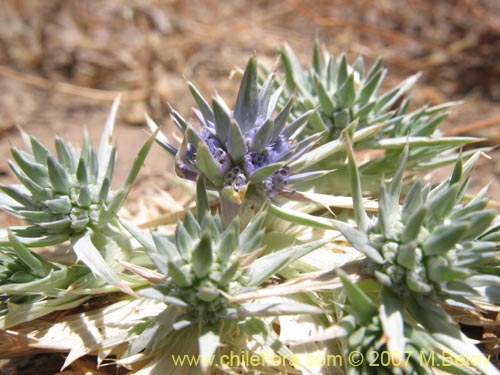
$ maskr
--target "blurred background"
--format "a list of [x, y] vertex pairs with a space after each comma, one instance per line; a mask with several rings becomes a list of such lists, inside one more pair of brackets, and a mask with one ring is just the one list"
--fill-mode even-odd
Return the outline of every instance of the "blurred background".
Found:
[[[259, 0], [207, 1], [183, 0], [0, 0], [0, 183], [14, 181], [7, 165], [10, 143], [21, 144], [18, 125], [49, 144], [56, 133], [79, 145], [85, 128], [97, 143], [112, 100], [121, 92], [123, 101], [117, 125], [119, 153], [115, 185], [122, 180], [137, 151], [147, 136], [143, 117], [146, 111], [158, 124], [173, 128], [168, 118], [169, 103], [187, 117], [193, 102], [184, 81], [192, 80], [208, 98], [215, 90], [231, 103], [240, 79], [228, 79], [234, 67], [243, 67], [251, 53], [270, 65], [276, 60], [279, 48], [287, 41], [303, 62], [309, 62], [314, 39], [318, 38], [333, 53], [349, 52], [350, 61], [362, 54], [370, 63], [380, 55], [390, 70], [385, 84], [391, 86], [420, 70], [423, 74], [413, 94], [415, 104], [437, 104], [452, 100], [464, 100], [442, 127], [448, 135], [476, 135], [484, 138], [483, 144], [496, 146], [500, 141], [500, 0]], [[156, 146], [147, 161], [133, 194], [142, 196], [151, 189], [169, 189], [168, 174], [172, 167], [169, 157]], [[492, 160], [483, 159], [479, 162], [472, 189], [492, 183], [489, 196], [500, 201], [500, 151], [491, 151]], [[47, 362], [46, 356], [40, 359], [45, 371], [54, 373], [59, 370], [61, 356]], [[37, 368], [30, 360], [25, 367], [18, 361], [11, 373], [30, 374], [30, 368]], [[6, 367], [0, 366], [0, 374], [9, 373]], [[83, 360], [77, 365], [94, 367]]]
[[[485, 144], [498, 144], [500, 139], [500, 2], [493, 0], [379, 0], [321, 0], [247, 1], [143, 0], [0, 0], [0, 158], [0, 182], [12, 181], [6, 162], [9, 142], [19, 143], [18, 125], [49, 143], [54, 133], [80, 144], [84, 128], [97, 141], [111, 102], [121, 92], [123, 101], [117, 126], [119, 150], [117, 181], [122, 178], [146, 135], [143, 113], [148, 113], [157, 123], [172, 127], [168, 119], [169, 103], [187, 117], [193, 104], [184, 79], [192, 80], [208, 98], [216, 90], [230, 103], [240, 79], [228, 79], [233, 68], [244, 66], [250, 54], [256, 53], [260, 60], [272, 65], [278, 55], [278, 49], [287, 41], [305, 64], [310, 60], [313, 42], [316, 37], [333, 53], [348, 52], [352, 61], [356, 55], [364, 55], [369, 62], [381, 55], [390, 70], [386, 82], [389, 86], [418, 71], [424, 73], [413, 93], [414, 102], [436, 104], [449, 100], [465, 100], [443, 127], [446, 132], [457, 135], [474, 134], [485, 138]], [[156, 177], [160, 185], [164, 184], [161, 175], [169, 169], [170, 159], [156, 146], [139, 182]], [[500, 158], [495, 162], [482, 160], [478, 168], [484, 170], [475, 183], [481, 186], [495, 180], [500, 173]], [[495, 182], [489, 196], [500, 196], [500, 189]]]

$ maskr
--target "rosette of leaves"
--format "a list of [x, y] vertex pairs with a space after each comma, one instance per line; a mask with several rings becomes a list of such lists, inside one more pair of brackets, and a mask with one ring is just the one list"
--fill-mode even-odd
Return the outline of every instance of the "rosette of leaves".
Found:
[[78, 266], [66, 266], [62, 264], [47, 261], [24, 246], [13, 234], [9, 232], [10, 247], [0, 247], [0, 328], [5, 329], [25, 321], [37, 318], [54, 311], [67, 309], [74, 307], [87, 300], [89, 296], [76, 293], [66, 293], [67, 289], [90, 272], [86, 267]]
[[76, 149], [59, 137], [55, 139], [56, 156], [33, 136], [23, 133], [29, 153], [12, 146], [10, 151], [15, 162], [9, 161], [10, 168], [22, 185], [1, 186], [0, 207], [9, 213], [27, 221], [30, 225], [11, 229], [22, 241], [31, 246], [44, 246], [56, 244], [80, 237], [90, 230], [99, 231], [109, 223], [123, 203], [151, 146], [151, 140], [145, 144], [139, 153], [123, 186], [116, 192], [111, 192], [110, 187], [116, 155], [116, 148], [113, 144], [113, 131], [119, 99], [114, 104], [108, 117], [98, 151], [91, 144], [87, 134], [81, 150]]
[[[173, 111], [173, 121], [183, 134], [182, 143], [178, 149], [169, 144], [164, 136], [157, 137], [161, 145], [175, 157], [177, 174], [185, 178], [194, 180], [198, 175], [204, 179], [207, 187], [219, 191], [223, 205], [223, 216], [235, 216], [226, 214], [224, 203], [240, 204], [247, 195], [260, 199], [274, 198], [281, 193], [292, 190], [289, 186], [304, 179], [311, 179], [311, 174], [294, 176], [289, 164], [315, 145], [318, 135], [313, 135], [299, 142], [296, 139], [300, 129], [306, 122], [312, 112], [306, 111], [302, 113], [292, 122], [287, 121], [295, 99], [290, 98], [277, 114], [276, 108], [283, 89], [275, 86], [275, 74], [271, 73], [262, 85], [259, 85], [256, 58], [251, 56], [245, 69], [233, 111], [224, 103], [223, 99], [216, 95], [212, 98], [212, 107], [190, 82], [189, 87], [198, 107], [194, 112], [201, 125], [200, 131], [183, 119], [177, 112]], [[156, 129], [156, 125], [149, 120], [151, 128]]]
[[450, 178], [434, 188], [428, 185], [423, 188], [418, 180], [412, 186], [402, 205], [399, 204], [404, 166], [408, 152], [406, 148], [397, 172], [388, 188], [383, 183], [379, 196], [379, 206], [378, 215], [370, 220], [364, 210], [361, 199], [360, 187], [357, 182], [358, 174], [352, 152], [349, 157], [355, 192], [354, 197], [358, 230], [338, 222], [340, 229], [353, 246], [367, 256], [368, 263], [367, 272], [371, 273], [379, 282], [403, 297], [413, 294], [422, 296], [437, 297], [449, 303], [472, 305], [468, 300], [489, 298], [478, 294], [470, 284], [471, 280], [480, 279], [484, 276], [484, 280], [494, 286], [500, 279], [489, 274], [488, 265], [495, 264], [500, 243], [496, 240], [498, 227], [491, 225], [497, 214], [496, 210], [486, 208], [488, 202], [479, 194], [469, 201], [464, 203], [464, 195], [469, 179], [463, 174], [472, 168], [473, 158], [463, 166], [460, 158]]
[[377, 216], [370, 219], [363, 207], [359, 176], [349, 138], [346, 133], [345, 139], [347, 146], [353, 191], [355, 216], [358, 228], [354, 228], [343, 222], [337, 221], [338, 228], [352, 245], [366, 256], [365, 273], [372, 276], [379, 284], [381, 303], [396, 313], [391, 330], [402, 329], [403, 310], [429, 334], [442, 345], [461, 356], [477, 356], [483, 359], [475, 366], [484, 374], [499, 373], [467, 338], [440, 305], [445, 304], [479, 310], [475, 301], [497, 305], [500, 280], [498, 274], [497, 261], [499, 245], [498, 238], [498, 224], [492, 224], [498, 212], [486, 208], [487, 201], [479, 194], [467, 202], [464, 198], [469, 179], [467, 175], [474, 163], [474, 158], [463, 165], [461, 158], [457, 161], [452, 176], [434, 188], [415, 182], [400, 207], [400, 200], [403, 174], [408, 148], [404, 150], [398, 169], [389, 187], [383, 184], [379, 195], [379, 208]]
[[[294, 314], [320, 314], [323, 310], [307, 302], [307, 298], [286, 299], [269, 299], [258, 302], [231, 303], [231, 296], [256, 288], [297, 259], [325, 244], [324, 240], [291, 247], [265, 254], [262, 247], [264, 212], [259, 213], [242, 231], [237, 218], [225, 229], [219, 216], [210, 214], [206, 192], [201, 178], [198, 183], [197, 219], [188, 211], [183, 222], [178, 223], [174, 238], [168, 238], [154, 232], [143, 232], [129, 225], [124, 224], [143, 246], [156, 266], [158, 273], [132, 265], [131, 269], [149, 280], [155, 286], [139, 291], [140, 295], [157, 300], [165, 304], [165, 310], [156, 317], [144, 322], [140, 331], [131, 341], [130, 349], [124, 355], [154, 356], [154, 360], [148, 368], [150, 372], [174, 354], [201, 354], [202, 358], [210, 358], [221, 345], [234, 345], [248, 335], [260, 345], [271, 346], [283, 355], [291, 354], [285, 346], [280, 346], [278, 337], [260, 317]], [[200, 363], [201, 368], [207, 369], [208, 363]], [[173, 367], [168, 371], [180, 370]], [[167, 367], [162, 367], [162, 371], [166, 371]], [[238, 337], [238, 332], [245, 337]]]
[[[336, 194], [348, 192], [348, 175], [344, 161], [345, 149], [339, 135], [351, 125], [356, 128], [352, 138], [357, 150], [378, 150], [360, 166], [360, 172], [363, 179], [365, 191], [374, 192], [378, 189], [378, 182], [382, 176], [392, 176], [395, 172], [399, 155], [406, 143], [412, 145], [406, 167], [408, 171], [427, 170], [455, 162], [454, 156], [446, 153], [468, 143], [478, 141], [473, 137], [444, 137], [437, 129], [440, 123], [447, 118], [450, 109], [457, 104], [452, 102], [434, 106], [427, 105], [410, 112], [410, 99], [405, 97], [417, 80], [418, 74], [411, 76], [395, 87], [381, 94], [378, 94], [388, 70], [383, 67], [379, 58], [366, 73], [363, 57], [358, 57], [352, 65], [347, 61], [347, 57], [344, 53], [337, 59], [325, 50], [316, 42], [311, 66], [306, 68], [302, 67], [292, 49], [287, 45], [283, 48], [281, 56], [285, 72], [285, 78], [288, 95], [295, 95], [295, 103], [292, 113], [292, 118], [310, 110], [314, 111], [300, 136], [322, 133], [327, 134], [319, 139], [320, 145], [291, 166], [298, 172], [312, 165], [312, 169], [336, 170], [323, 179], [321, 184], [323, 192]], [[463, 157], [471, 156], [471, 152], [466, 152]], [[315, 159], [315, 164], [311, 163], [310, 159]], [[306, 189], [302, 185], [298, 189]]]
[[[28, 225], [9, 228], [22, 243], [29, 247], [53, 245], [69, 240], [71, 249], [91, 272], [89, 278], [81, 282], [91, 290], [97, 285], [103, 288], [102, 281], [108, 282], [112, 286], [101, 290], [114, 291], [118, 288], [126, 293], [133, 294], [131, 287], [137, 280], [129, 279], [125, 282], [119, 272], [125, 270], [117, 263], [136, 257], [134, 253], [134, 244], [130, 242], [130, 234], [122, 228], [116, 217], [117, 212], [124, 202], [154, 141], [154, 133], [145, 143], [139, 151], [127, 177], [117, 192], [110, 189], [116, 155], [113, 133], [119, 102], [119, 98], [113, 104], [102, 135], [100, 144], [97, 150], [91, 145], [88, 135], [85, 136], [82, 149], [78, 150], [60, 138], [56, 138], [55, 143], [56, 154], [54, 155], [34, 137], [23, 133], [29, 152], [22, 151], [15, 147], [11, 147], [12, 156], [15, 162], [9, 161], [11, 169], [22, 185], [0, 185], [0, 207], [9, 213], [27, 221]], [[11, 242], [6, 229], [0, 235], [0, 244], [9, 246]], [[99, 282], [93, 275], [100, 277]]]
[[403, 310], [400, 301], [387, 289], [381, 290], [380, 299], [386, 303], [378, 306], [360, 286], [352, 282], [346, 274], [339, 270], [338, 273], [343, 283], [347, 301], [343, 308], [345, 314], [338, 324], [328, 329], [323, 339], [344, 338], [344, 355], [348, 375], [392, 374], [396, 375], [411, 374], [434, 374], [432, 367], [444, 368], [447, 373], [474, 375], [476, 371], [461, 364], [453, 347], [443, 348], [442, 344], [431, 335], [417, 326], [404, 321], [402, 314]]

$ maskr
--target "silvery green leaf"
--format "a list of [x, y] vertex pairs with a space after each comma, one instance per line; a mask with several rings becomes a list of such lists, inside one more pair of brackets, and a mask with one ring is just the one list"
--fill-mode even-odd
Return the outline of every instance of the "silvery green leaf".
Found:
[[[53, 220], [45, 222], [40, 222], [36, 224], [51, 231], [56, 231], [58, 232], [67, 230], [69, 231], [72, 224], [71, 219], [67, 216], [63, 218], [58, 220]], [[84, 219], [87, 224], [88, 220], [89, 219]]]
[[367, 116], [372, 112], [374, 107], [375, 107], [376, 103], [375, 101], [372, 101], [359, 109], [358, 111], [354, 113], [353, 118], [358, 118], [363, 119]]
[[205, 186], [204, 180], [202, 178], [198, 178], [196, 184], [196, 197], [197, 219], [200, 224], [203, 220], [207, 212], [210, 212], [210, 204], [209, 200]]
[[433, 231], [428, 239], [424, 242], [423, 246], [423, 250], [426, 255], [431, 255], [442, 254], [454, 247], [457, 242], [462, 238], [465, 232], [469, 227], [467, 223], [451, 223], [437, 226]]
[[359, 97], [359, 101], [361, 105], [367, 105], [372, 97], [376, 92], [380, 86], [381, 83], [385, 75], [386, 71], [383, 69], [381, 69], [381, 60], [379, 59], [371, 69], [370, 73], [368, 75], [365, 79], [363, 87], [360, 92]]
[[56, 136], [55, 139], [55, 144], [57, 155], [58, 160], [65, 168], [71, 171], [76, 171], [77, 162], [75, 153], [60, 137]]
[[334, 129], [344, 129], [348, 127], [348, 126], [351, 122], [351, 117], [349, 109], [343, 109], [345, 110], [338, 111], [333, 114], [334, 121], [335, 125]]
[[112, 151], [114, 147], [113, 144], [113, 135], [117, 112], [120, 104], [120, 95], [114, 101], [111, 108], [107, 119], [105, 125], [103, 132], [101, 136], [98, 154], [97, 158], [98, 172], [98, 176], [97, 180], [98, 184], [101, 184], [105, 177], [108, 170], [108, 165], [111, 161]]
[[316, 39], [314, 44], [312, 65], [314, 70], [317, 75], [319, 75], [322, 73], [321, 52], [321, 48], [318, 40]]
[[218, 165], [205, 143], [206, 142], [201, 141], [198, 145], [196, 159], [197, 167], [210, 181], [214, 186], [218, 187], [222, 187], [224, 182], [223, 176], [220, 169]]
[[298, 183], [302, 182], [315, 180], [315, 179], [323, 177], [335, 171], [331, 171], [321, 170], [319, 171], [305, 172], [297, 174], [290, 176], [288, 180], [290, 185], [291, 184]]
[[449, 215], [449, 219], [453, 221], [458, 220], [462, 220], [463, 217], [467, 217], [469, 214], [473, 214], [481, 211], [486, 208], [487, 204], [488, 204], [487, 200], [482, 200], [482, 198], [476, 199], [478, 196], [476, 195], [473, 199], [463, 207], [456, 209]]
[[47, 158], [47, 168], [51, 186], [53, 190], [59, 193], [69, 194], [70, 190], [70, 178], [67, 173], [63, 166], [50, 154]]
[[20, 210], [11, 210], [10, 212], [19, 216], [30, 222], [36, 223], [45, 221], [49, 222], [53, 219], [53, 215], [47, 210], [46, 209], [42, 211], [30, 211], [24, 210], [18, 209]]
[[189, 128], [185, 120], [175, 109], [171, 108], [171, 116], [173, 121], [176, 126], [181, 132], [182, 133], [186, 133]]
[[428, 209], [426, 206], [422, 206], [416, 210], [411, 216], [409, 216], [405, 224], [405, 227], [401, 236], [402, 241], [406, 243], [416, 240], [420, 232], [421, 228], [428, 213]]
[[318, 97], [320, 104], [321, 108], [321, 112], [329, 116], [333, 114], [335, 112], [335, 108], [336, 108], [335, 104], [327, 92], [325, 86], [324, 88], [323, 84], [319, 78], [316, 78], [316, 86], [318, 93]]
[[456, 280], [462, 280], [468, 277], [472, 273], [464, 268], [455, 267], [450, 269], [448, 266], [441, 266], [434, 262], [428, 262], [426, 269], [428, 277], [435, 282], [439, 283], [440, 282]]
[[258, 95], [257, 70], [257, 62], [255, 56], [252, 56], [249, 60], [245, 69], [238, 93], [234, 110], [234, 118], [239, 126], [241, 127], [241, 132], [245, 133], [253, 127], [257, 118], [258, 106]]
[[235, 261], [230, 264], [222, 271], [220, 278], [218, 281], [218, 284], [223, 287], [230, 283], [238, 271], [239, 266], [239, 262]]
[[402, 218], [404, 223], [411, 219], [409, 219], [410, 215], [414, 214], [417, 210], [421, 208], [422, 204], [422, 189], [420, 181], [416, 180], [412, 185], [404, 201], [402, 209]]
[[287, 83], [293, 91], [297, 85], [301, 92], [309, 92], [305, 88], [306, 82], [303, 70], [298, 59], [292, 49], [289, 45], [285, 43], [283, 52], [281, 50], [281, 57], [287, 79]]
[[[339, 139], [335, 139], [311, 150], [298, 159], [291, 163], [290, 166], [295, 173], [299, 172], [310, 166], [314, 165], [338, 152], [344, 151], [344, 143]], [[353, 137], [353, 142], [357, 142], [369, 138], [379, 131], [383, 124], [378, 124], [356, 131]]]
[[356, 249], [364, 254], [373, 261], [379, 264], [383, 264], [384, 260], [379, 251], [374, 248], [370, 246], [368, 238], [365, 232], [356, 229], [347, 224], [340, 221], [335, 220], [334, 222], [337, 228]]
[[27, 304], [9, 304], [9, 312], [4, 316], [0, 316], [0, 329], [7, 329], [13, 327], [22, 323], [31, 321], [57, 311], [69, 310], [75, 308], [91, 298], [89, 295], [82, 296], [75, 294], [69, 293], [59, 298], [53, 299], [47, 299]]
[[335, 95], [339, 101], [339, 103], [342, 108], [346, 108], [350, 107], [354, 104], [356, 97], [355, 85], [354, 80], [354, 75], [350, 74], [346, 81], [344, 83], [338, 90]]
[[168, 259], [175, 260], [180, 259], [180, 254], [178, 249], [176, 248], [175, 244], [165, 237], [157, 233], [153, 232], [152, 236], [155, 248], [153, 252], [157, 252], [162, 255], [165, 255]]
[[[10, 229], [19, 239], [25, 246], [32, 247], [43, 247], [56, 245], [61, 243], [69, 239], [69, 233], [63, 233], [53, 234], [47, 235], [46, 231], [42, 228], [38, 226], [25, 226], [23, 227], [10, 227]], [[7, 230], [0, 230], [0, 246], [9, 246], [10, 242], [8, 239]]]
[[391, 205], [391, 212], [399, 212], [399, 201], [401, 194], [402, 187], [403, 183], [404, 173], [410, 149], [408, 145], [403, 148], [400, 158], [400, 161], [398, 165], [397, 169], [392, 179], [389, 189], [389, 193]]
[[20, 240], [8, 229], [8, 237], [16, 254], [24, 264], [28, 266], [33, 274], [34, 275], [40, 277], [46, 277], [51, 270], [51, 267], [47, 263], [42, 260], [36, 255], [26, 248]]
[[214, 115], [210, 106], [208, 103], [194, 85], [190, 82], [188, 82], [188, 86], [190, 91], [198, 106], [204, 118], [209, 121], [213, 123], [214, 121]]
[[249, 266], [248, 271], [250, 278], [249, 287], [257, 287], [274, 274], [279, 272], [292, 263], [305, 255], [323, 246], [332, 240], [330, 238], [311, 242], [309, 242], [299, 245], [286, 248], [263, 256], [257, 259]]
[[226, 144], [230, 133], [231, 121], [231, 113], [223, 101], [221, 97], [214, 97], [212, 101], [212, 105], [214, 114], [214, 124], [216, 131], [217, 136], [222, 144]]
[[190, 210], [185, 211], [184, 221], [184, 225], [190, 236], [193, 238], [199, 237], [201, 233], [201, 229], [200, 225]]
[[183, 288], [187, 287], [191, 285], [191, 280], [189, 280], [189, 278], [174, 261], [170, 260], [168, 260], [168, 274], [179, 287]]
[[270, 176], [284, 166], [286, 164], [283, 162], [279, 162], [275, 163], [269, 164], [257, 170], [253, 173], [251, 174], [250, 179], [251, 182], [255, 183], [263, 181], [266, 178]]
[[368, 227], [369, 219], [364, 208], [360, 178], [358, 169], [356, 163], [350, 137], [347, 132], [344, 132], [344, 140], [348, 158], [348, 162], [349, 172], [351, 183], [353, 200], [354, 208], [354, 214], [357, 224], [361, 231], [366, 231]]
[[15, 202], [5, 203], [5, 195], [7, 196], [11, 198], [24, 207], [29, 210], [35, 210], [39, 209], [39, 204], [34, 200], [27, 194], [23, 190], [20, 186], [10, 185], [12, 186], [6, 186], [0, 183], [0, 189], [5, 194], [4, 196], [0, 196], [0, 206], [8, 205], [11, 206], [15, 204]]
[[337, 270], [337, 274], [340, 278], [344, 286], [344, 290], [346, 294], [350, 304], [352, 307], [352, 313], [360, 324], [369, 324], [373, 316], [378, 314], [377, 308], [373, 301], [370, 299], [360, 287], [352, 282], [347, 274], [339, 268]]
[[202, 237], [197, 245], [193, 250], [191, 260], [193, 269], [196, 275], [200, 280], [209, 274], [212, 266], [213, 260], [213, 253], [211, 241], [210, 237], [206, 234], [202, 236]]
[[304, 125], [306, 124], [310, 117], [314, 112], [314, 110], [310, 110], [301, 114], [300, 116], [284, 127], [281, 133], [283, 135], [286, 137], [293, 137], [296, 132]]
[[65, 214], [69, 213], [72, 207], [72, 204], [68, 196], [64, 195], [57, 198], [44, 201], [43, 204], [49, 208], [53, 213]]
[[245, 254], [250, 253], [254, 251], [259, 248], [262, 241], [263, 233], [262, 227], [266, 216], [265, 210], [261, 212], [254, 216], [250, 222], [246, 227], [241, 233], [239, 237], [239, 245], [237, 250], [239, 254]]
[[269, 212], [275, 216], [281, 219], [297, 224], [311, 227], [315, 228], [326, 229], [336, 229], [336, 226], [333, 220], [326, 218], [308, 214], [278, 206], [274, 205], [270, 205]]
[[124, 189], [128, 192], [135, 181], [140, 170], [141, 169], [155, 139], [157, 133], [153, 133], [146, 141], [139, 151], [135, 157], [127, 177], [122, 186], [122, 189]]
[[340, 63], [338, 69], [338, 74], [336, 84], [337, 82], [337, 88], [336, 86], [337, 91], [342, 87], [348, 78], [349, 73], [348, 68], [347, 57], [345, 53], [341, 55]]
[[39, 185], [44, 187], [48, 186], [49, 180], [47, 174], [47, 170], [45, 166], [34, 160], [33, 156], [21, 151], [14, 147], [11, 147], [11, 153], [14, 159], [23, 172], [32, 180]]
[[88, 184], [88, 180], [87, 167], [84, 159], [80, 157], [76, 170], [76, 175], [77, 179], [80, 184], [84, 185]]
[[178, 222], [175, 233], [175, 238], [177, 249], [179, 253], [183, 259], [188, 260], [191, 258], [191, 254], [194, 248], [195, 244], [195, 239], [191, 237], [184, 226], [179, 222]]
[[394, 104], [400, 97], [411, 89], [422, 74], [418, 73], [408, 78], [393, 89], [383, 95], [377, 102], [375, 109], [376, 111], [381, 112], [385, 111], [391, 108]]
[[469, 225], [468, 230], [464, 233], [463, 240], [471, 240], [482, 234], [489, 227], [492, 222], [498, 215], [497, 210], [482, 210], [484, 211], [469, 213], [468, 215], [461, 217], [461, 220], [466, 221]]
[[417, 244], [414, 242], [408, 242], [400, 246], [397, 255], [397, 263], [402, 266], [409, 270], [414, 270], [416, 265], [418, 264], [418, 257], [416, 251]]
[[199, 134], [191, 127], [191, 126], [187, 128], [185, 133], [186, 135], [187, 136], [183, 139], [183, 143], [185, 142], [187, 143], [188, 142], [192, 144], [193, 145], [198, 145], [201, 140], [202, 140]]
[[228, 261], [238, 242], [238, 239], [240, 232], [239, 220], [233, 220], [229, 225], [224, 231], [217, 246], [217, 257], [221, 264], [226, 264]]
[[41, 143], [38, 140], [38, 139], [32, 136], [29, 136], [30, 143], [31, 147], [31, 149], [33, 152], [34, 158], [39, 162], [45, 162], [49, 153], [48, 149]]
[[91, 193], [90, 192], [88, 186], [85, 185], [80, 188], [80, 191], [78, 199], [78, 205], [82, 207], [88, 207], [91, 205], [92, 201]]
[[92, 183], [98, 183], [98, 175], [99, 171], [98, 158], [96, 150], [93, 148], [91, 148], [88, 160], [86, 160], [87, 167], [89, 172], [89, 182]]
[[[291, 96], [276, 117], [274, 121], [274, 128], [272, 138], [273, 142], [277, 140], [280, 134], [282, 134], [283, 130], [286, 125], [295, 101], [294, 97]], [[292, 131], [290, 137], [294, 132]]]
[[459, 190], [459, 186], [455, 185], [429, 198], [429, 212], [433, 221], [438, 222], [440, 221], [448, 215], [449, 215], [453, 208], [456, 202], [456, 198]]
[[178, 151], [175, 147], [171, 145], [167, 137], [164, 133], [159, 130], [159, 126], [146, 114], [145, 115], [146, 123], [151, 132], [155, 133], [156, 135], [155, 139], [157, 143], [171, 155], [175, 157]]
[[272, 140], [274, 127], [274, 123], [272, 119], [267, 119], [257, 130], [250, 143], [250, 150], [253, 150], [259, 153], [263, 152]]
[[233, 120], [231, 122], [228, 142], [227, 147], [228, 152], [233, 162], [238, 163], [243, 163], [245, 155], [247, 151], [246, 143], [241, 129], [238, 123]]

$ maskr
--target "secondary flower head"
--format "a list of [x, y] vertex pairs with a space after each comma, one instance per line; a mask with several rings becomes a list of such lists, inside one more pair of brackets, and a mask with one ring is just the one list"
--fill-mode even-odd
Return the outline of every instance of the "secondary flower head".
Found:
[[276, 108], [282, 93], [282, 88], [276, 86], [274, 73], [270, 74], [263, 84], [259, 87], [256, 58], [251, 56], [245, 69], [233, 111], [230, 110], [223, 100], [217, 94], [213, 97], [211, 106], [190, 82], [189, 88], [199, 108], [193, 111], [201, 126], [199, 131], [192, 125], [187, 123], [176, 111], [172, 112], [174, 122], [184, 135], [181, 145], [178, 149], [170, 145], [166, 139], [157, 139], [167, 150], [175, 156], [177, 173], [182, 177], [193, 180], [199, 176], [204, 179], [208, 187], [220, 191], [232, 201], [240, 204], [248, 191], [258, 195], [272, 198], [289, 189], [291, 171], [288, 165], [306, 151], [313, 145], [313, 137], [306, 141], [296, 142], [296, 133], [306, 122], [311, 112], [306, 112], [292, 122], [288, 122], [294, 99], [290, 98], [278, 114]]

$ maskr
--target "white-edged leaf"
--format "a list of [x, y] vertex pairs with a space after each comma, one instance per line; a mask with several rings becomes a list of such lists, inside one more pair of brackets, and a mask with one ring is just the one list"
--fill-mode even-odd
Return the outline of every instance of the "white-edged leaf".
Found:
[[107, 282], [115, 286], [127, 294], [136, 295], [134, 291], [125, 283], [111, 267], [102, 256], [98, 249], [93, 245], [91, 238], [91, 233], [88, 233], [77, 240], [73, 246], [73, 248], [79, 260], [86, 264], [93, 273]]

